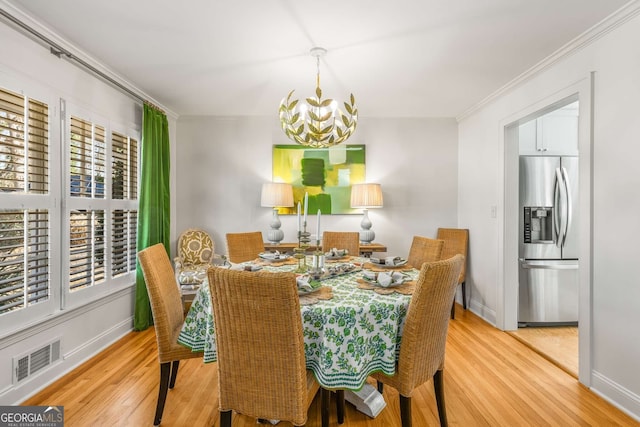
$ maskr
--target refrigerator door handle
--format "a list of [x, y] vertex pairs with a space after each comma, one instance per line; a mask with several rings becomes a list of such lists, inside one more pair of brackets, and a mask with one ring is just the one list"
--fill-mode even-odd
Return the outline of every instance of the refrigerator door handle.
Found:
[[525, 269], [543, 269], [566, 270], [570, 270], [579, 268], [577, 263], [569, 264], [544, 264], [539, 262], [531, 263], [523, 259], [520, 259], [521, 267]]
[[567, 236], [571, 227], [572, 219], [572, 196], [570, 188], [568, 174], [565, 168], [562, 166], [562, 171], [564, 187], [566, 198], [565, 197], [566, 203], [565, 212], [564, 227], [562, 241], [562, 245], [564, 246]]
[[563, 180], [561, 173], [560, 168], [556, 168], [555, 172], [554, 193], [554, 197], [553, 216], [554, 214], [553, 224], [554, 234], [553, 239], [557, 247], [561, 249], [562, 241], [560, 233], [564, 226], [565, 225], [559, 221], [564, 217], [560, 214], [560, 210], [559, 206], [561, 198], [561, 189], [560, 184]]

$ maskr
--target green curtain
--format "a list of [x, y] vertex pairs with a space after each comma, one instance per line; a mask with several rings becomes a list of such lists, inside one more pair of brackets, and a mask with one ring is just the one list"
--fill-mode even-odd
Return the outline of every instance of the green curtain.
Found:
[[[141, 149], [141, 171], [137, 233], [137, 251], [162, 242], [170, 255], [170, 149], [167, 118], [165, 113], [145, 103], [143, 107], [143, 123]], [[148, 295], [141, 268], [138, 261], [136, 268], [136, 288], [134, 322], [134, 329], [138, 331], [146, 329], [153, 324], [153, 319]]]

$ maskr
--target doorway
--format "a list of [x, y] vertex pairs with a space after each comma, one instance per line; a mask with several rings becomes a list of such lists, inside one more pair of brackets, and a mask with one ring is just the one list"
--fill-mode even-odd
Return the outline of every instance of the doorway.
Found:
[[577, 334], [578, 375], [579, 381], [589, 387], [591, 380], [590, 338], [591, 330], [590, 322], [591, 290], [591, 156], [592, 149], [591, 134], [592, 111], [591, 96], [593, 89], [593, 73], [589, 76], [504, 119], [501, 123], [504, 132], [502, 141], [504, 158], [503, 181], [504, 188], [500, 235], [501, 242], [499, 263], [500, 281], [498, 289], [498, 309], [496, 313], [496, 325], [502, 329], [514, 333], [518, 331], [519, 277], [519, 187], [519, 126], [573, 102], [579, 101], [578, 144], [580, 159], [579, 173], [580, 181], [578, 192], [581, 217], [579, 227], [579, 256], [580, 264], [578, 280], [578, 306], [584, 309], [579, 310]]
[[561, 102], [537, 112], [528, 120], [521, 120], [518, 127], [519, 179], [519, 230], [518, 237], [519, 251], [518, 330], [511, 332], [513, 336], [577, 378], [578, 374], [578, 274], [579, 270], [577, 225], [579, 221], [577, 190], [579, 157], [578, 144], [578, 124], [579, 102], [574, 95]]

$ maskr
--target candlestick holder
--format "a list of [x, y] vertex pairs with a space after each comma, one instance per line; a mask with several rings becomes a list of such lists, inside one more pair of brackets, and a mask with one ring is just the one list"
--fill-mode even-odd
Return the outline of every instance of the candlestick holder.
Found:
[[303, 230], [298, 232], [298, 247], [294, 249], [294, 256], [298, 261], [298, 267], [296, 270], [297, 273], [305, 273], [308, 271], [308, 267], [306, 263], [306, 251], [309, 247], [310, 237], [310, 233], [306, 231], [307, 222], [306, 224], [306, 220], [303, 224]]
[[316, 248], [313, 254], [312, 262], [311, 275], [314, 279], [318, 279], [323, 276], [324, 272], [324, 264], [325, 258], [324, 254], [321, 249], [319, 239], [316, 242]]

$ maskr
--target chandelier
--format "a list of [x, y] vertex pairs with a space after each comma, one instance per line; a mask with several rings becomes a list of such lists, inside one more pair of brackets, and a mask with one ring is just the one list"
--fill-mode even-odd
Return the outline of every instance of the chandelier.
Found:
[[293, 90], [280, 102], [279, 115], [283, 130], [288, 137], [299, 144], [314, 148], [323, 148], [337, 145], [348, 139], [356, 129], [358, 112], [353, 94], [350, 95], [349, 102], [344, 102], [344, 111], [338, 107], [338, 102], [330, 98], [322, 99], [322, 91], [320, 87], [320, 58], [326, 54], [326, 48], [315, 47], [310, 50], [310, 55], [316, 58], [317, 70], [315, 97], [307, 97], [304, 103], [296, 99], [292, 100]]

